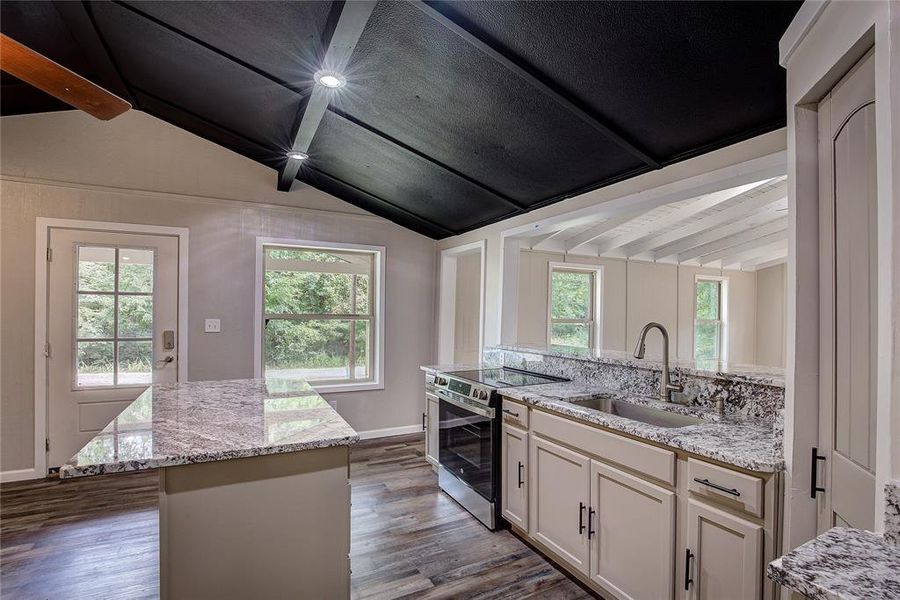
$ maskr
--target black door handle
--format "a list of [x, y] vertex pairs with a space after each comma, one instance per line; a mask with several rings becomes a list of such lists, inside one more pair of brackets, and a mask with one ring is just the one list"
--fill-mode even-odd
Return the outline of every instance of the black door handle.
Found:
[[584, 518], [584, 512], [585, 506], [583, 502], [579, 502], [579, 534], [581, 534], [585, 531]]
[[427, 416], [426, 413], [423, 412], [422, 417], [422, 430], [425, 431], [426, 429], [426, 420]]
[[523, 464], [520, 460], [518, 463], [518, 488], [522, 487], [524, 483], [523, 477], [523, 473], [522, 473], [524, 466]]
[[690, 577], [691, 573], [691, 561], [694, 555], [692, 553], [689, 548], [686, 549], [685, 562], [684, 585], [685, 591], [689, 591], [690, 587], [694, 580]]
[[593, 526], [593, 516], [596, 511], [592, 508], [588, 508], [588, 539], [591, 539], [596, 532], [594, 531]]
[[814, 500], [817, 496], [817, 492], [824, 492], [826, 491], [824, 487], [819, 487], [817, 483], [817, 478], [818, 468], [817, 470], [818, 461], [825, 461], [826, 457], [817, 455], [817, 447], [813, 447], [811, 451], [811, 469], [810, 482], [811, 480], [810, 497]]

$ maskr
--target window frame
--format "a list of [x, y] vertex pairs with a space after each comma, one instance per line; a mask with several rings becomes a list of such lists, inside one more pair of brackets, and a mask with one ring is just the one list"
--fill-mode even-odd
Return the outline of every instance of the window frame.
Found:
[[[724, 276], [696, 274], [694, 278], [692, 305], [693, 328], [692, 333], [692, 356], [694, 360], [713, 361], [722, 363], [727, 361], [728, 321], [727, 315], [728, 297], [728, 277]], [[705, 282], [716, 282], [719, 288], [718, 299], [718, 319], [699, 319], [697, 315], [697, 289], [699, 284]], [[704, 358], [698, 359], [696, 355], [697, 350], [696, 339], [698, 325], [714, 323], [719, 325], [719, 356], [714, 358]]]
[[[589, 343], [588, 350], [599, 350], [602, 345], [602, 296], [603, 266], [577, 263], [551, 261], [548, 265], [547, 294], [547, 308], [546, 313], [547, 319], [546, 340], [548, 349], [551, 345], [553, 325], [557, 323], [584, 323], [588, 325], [589, 331]], [[586, 320], [578, 319], [555, 319], [552, 315], [553, 289], [553, 275], [554, 271], [564, 271], [586, 273], [590, 275], [592, 280], [590, 307], [591, 311], [590, 318]]]
[[[365, 380], [309, 380], [316, 390], [322, 392], [346, 392], [384, 389], [384, 279], [386, 250], [384, 246], [285, 238], [256, 237], [254, 356], [254, 377], [265, 378], [265, 357], [265, 321], [267, 317], [264, 307], [265, 250], [269, 248], [303, 249], [317, 251], [354, 251], [372, 254], [372, 268], [370, 286], [370, 301], [372, 305], [369, 318], [370, 328], [369, 351], [371, 355], [371, 376]], [[299, 320], [311, 320], [324, 317], [330, 319], [345, 317], [357, 320], [365, 320], [359, 315], [348, 316], [311, 314], [307, 315], [293, 315]], [[277, 316], [269, 315], [269, 318], [282, 318]], [[354, 337], [351, 330], [351, 344]]]
[[[97, 391], [138, 388], [143, 389], [153, 384], [156, 358], [157, 311], [156, 292], [158, 288], [158, 253], [156, 248], [137, 245], [77, 242], [73, 251], [74, 258], [72, 320], [72, 368], [71, 391]], [[87, 342], [113, 343], [113, 383], [98, 385], [79, 385], [78, 344]], [[80, 290], [80, 253], [82, 248], [108, 248], [114, 250], [114, 286], [113, 291]], [[79, 299], [81, 295], [109, 296], [113, 298], [113, 337], [87, 338], [78, 336], [79, 322]], [[119, 290], [120, 252], [124, 250], [150, 251], [153, 257], [152, 268], [152, 292], [124, 292]], [[119, 346], [120, 342], [151, 342], [151, 365], [149, 382], [119, 384]], [[152, 304], [152, 323], [150, 336], [126, 337], [119, 336], [119, 306], [121, 297], [150, 297]]]

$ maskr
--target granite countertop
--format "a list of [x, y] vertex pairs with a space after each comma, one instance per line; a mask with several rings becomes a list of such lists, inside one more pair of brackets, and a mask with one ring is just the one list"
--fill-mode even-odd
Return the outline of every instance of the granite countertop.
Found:
[[485, 362], [479, 362], [477, 363], [451, 363], [431, 365], [424, 365], [420, 366], [420, 369], [426, 372], [438, 372], [438, 371], [446, 373], [458, 371], [487, 369], [490, 368], [498, 368], [503, 366], [495, 363]]
[[148, 469], [355, 444], [360, 437], [308, 382], [301, 378], [283, 379], [271, 378], [221, 381], [191, 382], [169, 385], [153, 385], [145, 391], [64, 465], [60, 469], [60, 478], [65, 478]]
[[[566, 382], [507, 388], [500, 390], [501, 395], [541, 408], [596, 424], [745, 469], [760, 472], [778, 472], [784, 468], [783, 452], [772, 421], [735, 415], [720, 415], [712, 409], [666, 403], [653, 398], [633, 395], [583, 383]], [[574, 404], [570, 401], [599, 397], [604, 395], [622, 401], [697, 417], [709, 422], [674, 428], [661, 427]]]
[[767, 571], [770, 578], [784, 586], [814, 600], [900, 599], [900, 546], [888, 542], [884, 537], [864, 530], [835, 527], [768, 564]]
[[[669, 363], [673, 371], [694, 376], [745, 382], [784, 388], [784, 369], [773, 367], [735, 364], [718, 361], [673, 360]], [[637, 359], [627, 352], [604, 350], [596, 350], [563, 346], [540, 347], [509, 345], [499, 345], [495, 349], [535, 354], [615, 365], [647, 370], [662, 371], [662, 361], [650, 359]]]

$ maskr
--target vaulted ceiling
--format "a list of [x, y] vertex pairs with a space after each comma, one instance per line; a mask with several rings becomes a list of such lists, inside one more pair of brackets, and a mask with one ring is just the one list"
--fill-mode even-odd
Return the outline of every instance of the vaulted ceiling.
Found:
[[[356, 2], [20, 2], [3, 0], [1, 31], [126, 99], [139, 109], [278, 170], [284, 190], [296, 179], [435, 239], [457, 234], [782, 127], [785, 122], [785, 76], [777, 61], [777, 43], [801, 3], [795, 2], [377, 2], [362, 11]], [[0, 111], [4, 115], [64, 110], [67, 106], [4, 73]], [[341, 70], [348, 84], [317, 99], [314, 75], [330, 57], [343, 54]], [[300, 144], [309, 157], [301, 163], [285, 156]]]

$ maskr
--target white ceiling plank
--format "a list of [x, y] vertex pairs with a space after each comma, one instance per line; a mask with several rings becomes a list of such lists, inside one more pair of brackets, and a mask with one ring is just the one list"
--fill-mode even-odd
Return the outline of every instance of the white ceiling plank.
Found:
[[523, 240], [523, 245], [527, 246], [532, 250], [537, 250], [542, 244], [560, 236], [565, 233], [565, 229], [561, 229], [559, 230], [546, 233]]
[[653, 259], [657, 261], [676, 256], [680, 253], [695, 247], [733, 235], [778, 219], [786, 215], [787, 201], [766, 206], [759, 211], [747, 217], [722, 225], [718, 224], [698, 233], [687, 236], [659, 248], [652, 253]]
[[782, 231], [758, 238], [740, 245], [728, 248], [699, 257], [699, 261], [701, 265], [705, 266], [718, 260], [722, 260], [724, 264], [733, 264], [762, 255], [769, 251], [779, 249], [786, 246], [787, 242], [788, 232]]
[[760, 195], [748, 198], [713, 214], [675, 229], [670, 229], [660, 234], [643, 241], [639, 244], [634, 244], [626, 250], [629, 256], [657, 249], [677, 241], [681, 239], [747, 216], [760, 211], [764, 207], [774, 203], [783, 203], [785, 208], [787, 195], [785, 183], [780, 185]]
[[753, 270], [757, 271], [774, 266], [787, 263], [787, 249], [785, 248], [763, 257], [749, 260], [741, 263], [742, 270]]
[[682, 262], [739, 245], [767, 235], [787, 230], [788, 222], [786, 216], [754, 228], [745, 230], [740, 233], [730, 234], [719, 239], [690, 249], [677, 255], [677, 262]]
[[587, 230], [565, 241], [566, 252], [570, 252], [597, 239], [606, 233], [646, 213], [642, 211], [638, 212], [632, 212], [610, 218]]

